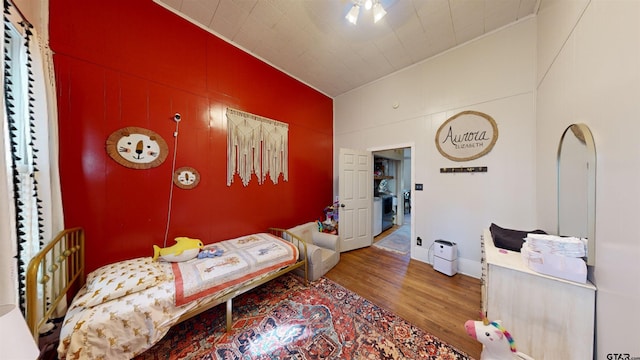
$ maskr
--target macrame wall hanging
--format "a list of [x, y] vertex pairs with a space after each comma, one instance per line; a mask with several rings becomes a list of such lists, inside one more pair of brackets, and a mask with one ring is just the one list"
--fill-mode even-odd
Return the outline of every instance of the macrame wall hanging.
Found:
[[230, 187], [236, 172], [246, 187], [250, 181], [252, 174], [256, 174], [259, 184], [263, 184], [268, 174], [273, 183], [277, 185], [280, 174], [283, 174], [284, 181], [288, 181], [288, 124], [266, 118], [231, 108], [226, 109], [228, 135], [227, 148], [227, 185]]

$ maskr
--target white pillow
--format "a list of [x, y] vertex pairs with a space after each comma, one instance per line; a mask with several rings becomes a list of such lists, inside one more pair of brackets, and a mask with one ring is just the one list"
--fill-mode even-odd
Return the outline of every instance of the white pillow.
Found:
[[106, 265], [92, 272], [87, 276], [86, 285], [86, 293], [80, 296], [76, 301], [79, 306], [90, 307], [140, 291], [150, 288], [165, 280], [165, 274], [160, 265], [149, 257], [145, 257], [122, 261]]

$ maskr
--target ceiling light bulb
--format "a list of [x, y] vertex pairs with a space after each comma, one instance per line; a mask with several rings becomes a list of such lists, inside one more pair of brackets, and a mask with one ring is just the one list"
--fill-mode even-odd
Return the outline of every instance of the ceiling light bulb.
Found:
[[366, 10], [370, 10], [372, 8], [373, 4], [372, 0], [366, 0], [365, 3], [365, 8]]
[[373, 7], [374, 22], [376, 23], [386, 15], [386, 11], [385, 11], [380, 3], [376, 3]]
[[357, 22], [359, 11], [360, 6], [357, 4], [355, 4], [350, 10], [346, 16], [345, 18], [351, 23], [355, 25]]

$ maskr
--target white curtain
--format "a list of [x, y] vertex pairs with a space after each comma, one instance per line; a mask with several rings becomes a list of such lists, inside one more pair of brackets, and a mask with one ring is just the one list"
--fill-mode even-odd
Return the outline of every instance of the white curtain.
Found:
[[[52, 54], [47, 41], [23, 19], [23, 26], [28, 29], [28, 51], [31, 62], [30, 72], [31, 86], [30, 102], [32, 142], [31, 147], [37, 151], [32, 167], [20, 168], [21, 189], [27, 189], [17, 194], [21, 198], [28, 199], [25, 208], [29, 218], [19, 219], [27, 224], [24, 228], [27, 235], [22, 235], [29, 243], [25, 248], [23, 261], [26, 265], [30, 259], [40, 248], [40, 240], [45, 243], [52, 239], [64, 226], [58, 163], [58, 128], [55, 83]], [[17, 253], [16, 212], [15, 206], [13, 177], [11, 171], [11, 155], [7, 135], [8, 121], [5, 100], [3, 95], [2, 140], [2, 153], [0, 177], [0, 269], [0, 303], [20, 303], [17, 291], [18, 277], [18, 268], [14, 257]], [[14, 6], [9, 6], [10, 17], [21, 15]], [[36, 223], [35, 230], [31, 224]], [[2, 72], [4, 78], [4, 68]]]
[[34, 90], [36, 98], [42, 100], [36, 102], [36, 124], [35, 147], [39, 150], [37, 163], [39, 168], [37, 176], [44, 220], [44, 240], [49, 241], [64, 229], [64, 223], [59, 170], [58, 115], [55, 78], [52, 52], [47, 43], [36, 34], [34, 29], [33, 41], [30, 42], [33, 61], [33, 70], [36, 80]]
[[[11, 178], [6, 170], [9, 169], [10, 159], [8, 159], [9, 151], [9, 146], [7, 142], [7, 120], [3, 95], [1, 100], [3, 112], [0, 144], [2, 147], [2, 155], [0, 158], [0, 263], [0, 304], [17, 304], [17, 272], [15, 259], [13, 257], [16, 253], [15, 230], [11, 220], [16, 218], [13, 210], [13, 198], [11, 190]], [[2, 32], [2, 53], [4, 53], [4, 32]], [[4, 84], [4, 68], [0, 73]]]
[[[0, 144], [2, 145], [2, 156], [0, 160], [0, 199], [0, 294], [0, 304], [18, 304], [17, 286], [17, 264], [15, 257], [17, 253], [17, 249], [15, 227], [15, 213], [11, 167], [12, 162], [9, 138], [9, 132], [7, 111], [7, 107], [5, 103], [5, 91], [3, 91], [2, 102], [2, 124]], [[6, 31], [1, 31], [2, 40], [0, 44], [3, 58], [7, 51], [7, 43], [5, 40]], [[5, 84], [6, 63], [3, 60], [0, 75], [3, 84]]]
[[[37, 163], [39, 170], [35, 175], [39, 185], [39, 195], [41, 202], [42, 224], [43, 236], [45, 243], [54, 238], [58, 233], [64, 229], [64, 221], [59, 171], [58, 157], [59, 149], [56, 87], [52, 52], [48, 45], [34, 33], [34, 39], [30, 42], [33, 59], [33, 68], [34, 76], [37, 80], [34, 89], [37, 99], [41, 99], [35, 108], [36, 116], [36, 142], [35, 146], [39, 151]], [[54, 315], [61, 316], [66, 313], [66, 301], [61, 301], [59, 307]], [[46, 294], [50, 299], [52, 294]], [[52, 258], [48, 263], [53, 263]]]
[[227, 185], [230, 186], [236, 173], [240, 176], [243, 185], [247, 186], [251, 179], [252, 174], [256, 174], [259, 184], [263, 184], [268, 174], [274, 185], [278, 183], [280, 174], [282, 174], [284, 181], [288, 181], [288, 124], [234, 109], [226, 108], [228, 138], [227, 142]]

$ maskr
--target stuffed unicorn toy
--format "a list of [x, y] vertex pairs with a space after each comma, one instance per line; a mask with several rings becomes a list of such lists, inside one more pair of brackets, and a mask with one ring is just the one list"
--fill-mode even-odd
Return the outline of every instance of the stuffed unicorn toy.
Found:
[[465, 322], [465, 329], [468, 335], [483, 344], [483, 349], [481, 355], [480, 360], [509, 360], [513, 359], [522, 360], [535, 360], [527, 355], [517, 351], [514, 340], [508, 331], [503, 328], [500, 321], [489, 322], [485, 315], [481, 313], [482, 321], [477, 321], [469, 320]]

